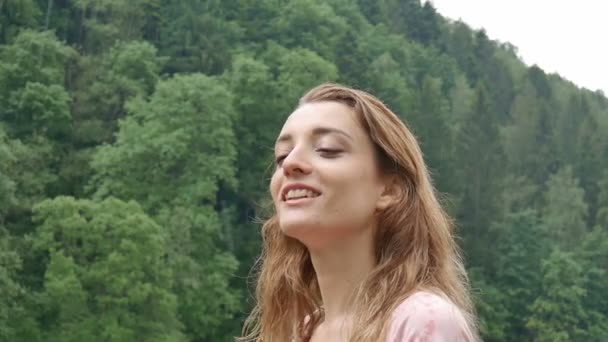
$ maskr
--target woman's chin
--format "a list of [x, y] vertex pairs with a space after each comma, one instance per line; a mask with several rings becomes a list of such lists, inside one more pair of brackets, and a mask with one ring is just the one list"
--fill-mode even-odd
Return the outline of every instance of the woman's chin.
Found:
[[301, 237], [302, 235], [306, 235], [318, 229], [319, 225], [316, 225], [309, 221], [303, 220], [285, 220], [280, 222], [281, 231], [286, 235], [295, 238]]
[[322, 250], [328, 248], [333, 245], [333, 243], [347, 235], [339, 229], [335, 229], [331, 226], [323, 225], [318, 221], [314, 223], [309, 221], [285, 221], [281, 223], [281, 231], [287, 236], [297, 240], [307, 247], [310, 250]]
[[307, 218], [301, 217], [297, 218], [295, 217], [286, 218], [280, 219], [279, 224], [282, 232], [285, 235], [298, 240], [306, 244], [309, 240], [323, 236], [323, 229], [321, 224], [318, 220], [314, 220]]

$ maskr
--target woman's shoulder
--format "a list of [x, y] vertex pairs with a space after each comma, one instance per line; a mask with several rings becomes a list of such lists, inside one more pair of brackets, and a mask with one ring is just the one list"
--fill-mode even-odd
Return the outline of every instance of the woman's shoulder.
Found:
[[448, 299], [438, 294], [426, 291], [419, 291], [412, 294], [397, 306], [392, 315], [392, 319], [387, 337], [387, 342], [418, 341], [475, 341], [473, 335], [461, 310]]

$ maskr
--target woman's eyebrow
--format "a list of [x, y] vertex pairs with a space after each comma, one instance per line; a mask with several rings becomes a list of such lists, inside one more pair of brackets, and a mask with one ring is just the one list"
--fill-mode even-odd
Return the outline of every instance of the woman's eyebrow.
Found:
[[[312, 135], [316, 137], [329, 134], [338, 134], [343, 136], [351, 140], [354, 140], [349, 134], [342, 130], [337, 128], [329, 127], [317, 127], [312, 130]], [[282, 134], [276, 139], [275, 145], [281, 142], [291, 141], [293, 138], [291, 134]]]

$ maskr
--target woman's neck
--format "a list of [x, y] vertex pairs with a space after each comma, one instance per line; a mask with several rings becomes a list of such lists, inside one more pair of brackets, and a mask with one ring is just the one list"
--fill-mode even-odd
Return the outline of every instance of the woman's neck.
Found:
[[375, 266], [374, 249], [371, 228], [353, 237], [330, 246], [326, 246], [321, 250], [310, 250], [311, 260], [316, 273], [323, 303], [324, 315], [324, 325], [331, 326], [342, 325], [349, 320], [351, 303], [349, 301], [354, 291], [369, 274]]

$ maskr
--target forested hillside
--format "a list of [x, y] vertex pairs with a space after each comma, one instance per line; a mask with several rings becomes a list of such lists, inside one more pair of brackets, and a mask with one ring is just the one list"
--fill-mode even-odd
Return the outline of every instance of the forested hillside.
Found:
[[473, 287], [482, 332], [485, 341], [608, 341], [608, 99], [600, 92], [591, 92], [519, 61], [514, 46], [490, 40], [485, 33], [440, 17], [429, 3], [422, 5], [416, 0], [208, 0], [0, 0], [0, 341], [232, 341], [252, 304], [247, 286], [251, 268], [260, 250], [257, 218], [265, 211], [273, 142], [283, 122], [305, 90], [326, 80], [366, 89], [385, 101], [413, 130], [421, 142], [437, 188], [458, 225], [457, 231]]

